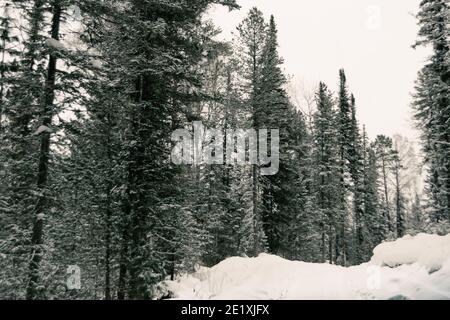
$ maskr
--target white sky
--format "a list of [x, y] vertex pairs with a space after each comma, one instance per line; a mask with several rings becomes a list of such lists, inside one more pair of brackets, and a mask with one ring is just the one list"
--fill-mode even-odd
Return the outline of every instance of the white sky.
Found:
[[418, 136], [412, 125], [410, 102], [417, 73], [423, 65], [430, 52], [426, 49], [411, 49], [417, 37], [418, 28], [414, 15], [418, 11], [420, 0], [241, 0], [237, 0], [242, 10], [229, 12], [223, 7], [214, 7], [211, 11], [211, 18], [223, 31], [224, 38], [231, 39], [231, 33], [252, 7], [256, 6], [268, 17], [273, 14], [277, 22], [279, 33], [280, 53], [285, 62], [284, 66], [286, 74], [293, 76], [296, 82], [302, 82], [311, 87], [323, 80], [333, 91], [337, 90], [339, 68], [345, 68], [350, 89], [355, 94], [358, 105], [358, 116], [361, 123], [366, 125], [370, 137], [374, 138], [378, 134], [392, 135], [398, 133], [414, 139]]

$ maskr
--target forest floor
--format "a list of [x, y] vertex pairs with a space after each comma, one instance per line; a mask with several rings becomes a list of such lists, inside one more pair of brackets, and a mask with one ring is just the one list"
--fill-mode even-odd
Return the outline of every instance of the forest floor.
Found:
[[289, 261], [273, 255], [263, 254], [255, 258], [247, 258], [235, 257], [227, 259], [212, 268], [200, 268], [196, 273], [185, 275], [174, 281], [168, 281], [164, 283], [165, 288], [170, 291], [174, 299], [190, 299], [197, 300], [212, 299], [229, 300], [233, 299], [248, 300], [297, 300], [320, 299], [336, 300], [347, 299], [353, 300], [366, 299], [450, 299], [450, 235], [444, 236], [420, 234], [414, 237], [408, 236], [393, 242], [385, 242], [377, 247], [370, 262], [357, 266], [347, 268], [328, 264], [319, 264]]

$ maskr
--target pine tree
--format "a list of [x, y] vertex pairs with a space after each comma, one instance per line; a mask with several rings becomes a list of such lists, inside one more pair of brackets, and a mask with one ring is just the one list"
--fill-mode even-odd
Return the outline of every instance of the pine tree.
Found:
[[[221, 219], [221, 229], [219, 237], [220, 245], [218, 249], [218, 253], [222, 259], [231, 256], [248, 256], [252, 255], [255, 239], [261, 239], [264, 243], [260, 247], [265, 247], [265, 236], [262, 231], [262, 227], [257, 225], [256, 230], [253, 217], [251, 168], [237, 166], [227, 163], [222, 171], [223, 189], [224, 195], [223, 204], [225, 212]], [[238, 72], [230, 60], [226, 67], [226, 88], [224, 96], [224, 103], [223, 135], [225, 138], [227, 134], [226, 129], [235, 129], [242, 126], [245, 127], [246, 121], [240, 117], [244, 102], [240, 98], [236, 81]], [[225, 141], [225, 148], [229, 147]]]
[[290, 132], [288, 136], [289, 152], [291, 158], [281, 155], [281, 161], [284, 161], [285, 165], [280, 165], [280, 174], [285, 170], [289, 173], [284, 173], [285, 178], [289, 183], [283, 186], [284, 192], [289, 195], [284, 202], [279, 204], [280, 209], [286, 213], [287, 220], [285, 221], [283, 226], [281, 254], [289, 259], [312, 262], [317, 262], [321, 261], [320, 254], [321, 238], [321, 218], [317, 215], [318, 209], [316, 201], [314, 167], [314, 151], [313, 144], [314, 138], [312, 134], [309, 130], [306, 118], [301, 112], [293, 112]]
[[434, 220], [438, 222], [444, 219], [450, 219], [450, 164], [449, 157], [450, 135], [448, 127], [449, 115], [449, 105], [450, 87], [448, 83], [448, 76], [450, 68], [448, 57], [450, 48], [448, 40], [449, 32], [449, 5], [447, 0], [422, 0], [420, 7], [420, 11], [417, 17], [420, 27], [418, 40], [415, 46], [425, 46], [430, 45], [433, 49], [433, 54], [429, 62], [419, 74], [414, 105], [416, 118], [422, 133], [422, 137], [425, 146], [424, 151], [429, 169], [428, 186], [430, 205], [434, 211]]
[[416, 194], [413, 202], [411, 208], [411, 219], [409, 224], [408, 225], [409, 228], [408, 233], [415, 232], [420, 232], [422, 231], [424, 226], [423, 224], [424, 216], [423, 212], [423, 208], [419, 194]]
[[[393, 138], [394, 146], [394, 157], [392, 166], [393, 184], [395, 192], [396, 228], [398, 237], [402, 237], [411, 224], [410, 221], [416, 219], [410, 210], [414, 205], [418, 196], [418, 187], [421, 174], [421, 167], [418, 163], [414, 145], [406, 138], [396, 134]], [[419, 199], [419, 206], [420, 204], [420, 197]]]
[[[261, 79], [262, 69], [267, 32], [265, 23], [262, 12], [256, 8], [252, 8], [248, 15], [238, 27], [238, 36], [236, 40], [237, 52], [242, 52], [237, 58], [238, 63], [242, 70], [241, 76], [243, 85], [242, 90], [243, 96], [249, 109], [248, 111], [251, 123], [251, 127], [256, 130], [262, 128], [258, 108], [258, 90]], [[252, 199], [251, 203], [253, 231], [255, 238], [253, 242], [254, 247], [252, 255], [256, 255], [264, 251], [264, 244], [261, 237], [256, 235], [263, 233], [257, 229], [261, 224], [261, 211], [262, 203], [261, 198], [260, 175], [257, 164], [252, 164]]]
[[352, 148], [352, 116], [351, 103], [347, 85], [347, 80], [344, 70], [340, 70], [340, 79], [338, 101], [338, 116], [337, 114], [338, 139], [337, 143], [339, 148], [338, 152], [339, 180], [339, 199], [337, 205], [339, 212], [337, 219], [337, 231], [335, 243], [335, 261], [343, 265], [347, 265], [348, 251], [348, 237], [347, 233], [349, 217], [348, 204], [347, 202], [348, 198], [351, 178], [349, 165], [350, 155], [350, 151]]
[[[48, 184], [49, 168], [50, 146], [52, 119], [56, 112], [54, 107], [55, 97], [55, 89], [57, 66], [57, 52], [50, 52], [47, 70], [47, 75], [44, 90], [44, 100], [42, 104], [41, 117], [40, 147], [39, 156], [39, 163], [37, 179], [37, 190], [39, 194], [36, 205], [34, 209], [34, 216], [33, 229], [31, 237], [31, 242], [32, 246], [29, 276], [29, 281], [26, 298], [31, 300], [39, 297], [39, 286], [40, 278], [39, 271], [43, 253], [42, 248], [44, 236], [44, 221], [48, 207]], [[51, 40], [59, 41], [60, 25], [61, 21], [62, 7], [60, 0], [55, 0], [52, 5], [52, 13]]]
[[384, 231], [383, 227], [384, 223], [381, 219], [378, 187], [379, 175], [377, 165], [377, 160], [375, 152], [371, 146], [364, 126], [363, 135], [363, 160], [364, 168], [363, 172], [364, 210], [365, 215], [364, 220], [366, 235], [365, 258], [369, 258], [373, 248], [384, 240]]
[[10, 13], [11, 3], [8, 1], [3, 4], [2, 8], [0, 8], [3, 14], [0, 20], [0, 134], [4, 135], [4, 118], [7, 112], [5, 112], [4, 108], [6, 104], [6, 100], [13, 75], [18, 70], [17, 59], [20, 53], [16, 46], [18, 45], [19, 39], [13, 32], [12, 27], [12, 20]]
[[264, 206], [262, 215], [266, 234], [268, 238], [269, 247], [271, 252], [276, 253], [282, 252], [284, 244], [282, 238], [284, 230], [283, 225], [291, 219], [289, 218], [291, 207], [288, 202], [293, 198], [295, 193], [290, 187], [294, 177], [290, 168], [289, 158], [291, 153], [290, 148], [290, 135], [291, 123], [288, 122], [293, 118], [287, 116], [293, 114], [284, 88], [286, 81], [281, 69], [282, 60], [279, 58], [278, 51], [277, 30], [274, 18], [275, 17], [271, 16], [267, 35], [262, 57], [262, 69], [257, 89], [255, 114], [257, 119], [257, 128], [280, 129], [280, 168], [276, 175], [268, 176], [262, 184], [262, 201]]
[[[201, 40], [204, 35], [200, 17], [212, 2], [199, 1], [188, 4], [183, 1], [172, 4], [161, 1], [142, 3], [138, 1], [130, 1], [130, 8], [118, 8], [124, 12], [116, 24], [108, 31], [119, 37], [113, 38], [106, 37], [108, 51], [104, 52], [111, 58], [117, 71], [125, 69], [130, 95], [130, 107], [126, 115], [129, 120], [126, 136], [127, 154], [124, 160], [126, 164], [126, 178], [124, 184], [122, 243], [119, 278], [119, 298], [139, 299], [151, 296], [153, 286], [173, 269], [172, 258], [163, 253], [160, 238], [168, 235], [164, 217], [168, 207], [173, 215], [176, 211], [172, 201], [178, 198], [175, 181], [179, 170], [169, 163], [170, 145], [170, 135], [179, 117], [185, 114], [184, 105], [198, 101], [199, 75], [187, 73], [201, 60], [203, 52]], [[220, 2], [232, 6], [232, 1]]]
[[393, 158], [393, 166], [392, 168], [394, 176], [395, 182], [395, 201], [396, 223], [396, 229], [397, 237], [400, 238], [404, 236], [406, 228], [405, 215], [406, 206], [402, 188], [403, 187], [400, 175], [400, 172], [403, 168], [402, 162], [398, 153], [399, 152], [395, 150]]
[[8, 81], [2, 82], [4, 90], [8, 90], [2, 101], [3, 117], [7, 119], [7, 125], [3, 127], [2, 152], [5, 158], [2, 183], [3, 181], [5, 186], [4, 199], [7, 208], [4, 226], [7, 235], [2, 244], [2, 250], [6, 255], [8, 264], [14, 267], [1, 270], [6, 272], [4, 279], [8, 279], [8, 288], [5, 297], [24, 298], [28, 274], [28, 259], [33, 206], [36, 200], [35, 195], [35, 186], [36, 182], [35, 173], [37, 169], [35, 159], [38, 149], [37, 139], [32, 135], [32, 126], [36, 120], [37, 108], [43, 85], [44, 61], [43, 51], [39, 44], [43, 41], [42, 31], [44, 22], [44, 1], [21, 1], [10, 8], [16, 14], [22, 14], [27, 18], [19, 23], [18, 28], [28, 26], [25, 40], [21, 43], [24, 47], [22, 55], [18, 58], [13, 76], [9, 77]]
[[349, 169], [352, 182], [352, 189], [354, 208], [355, 240], [355, 263], [358, 264], [363, 262], [365, 240], [365, 220], [364, 193], [365, 191], [363, 181], [364, 175], [364, 171], [362, 155], [363, 150], [360, 132], [356, 114], [356, 103], [355, 98], [352, 94], [350, 99], [351, 107], [351, 133], [350, 135], [351, 139], [349, 153]]
[[315, 175], [316, 200], [320, 211], [322, 234], [321, 244], [322, 260], [334, 263], [333, 241], [335, 237], [337, 218], [339, 213], [337, 207], [337, 196], [339, 182], [337, 178], [338, 160], [337, 140], [336, 121], [336, 114], [332, 94], [324, 83], [320, 83], [318, 93], [316, 94], [317, 112], [314, 117], [314, 154], [314, 167], [316, 171]]
[[381, 135], [376, 137], [376, 139], [373, 145], [376, 154], [377, 160], [377, 165], [379, 172], [381, 191], [383, 202], [382, 213], [383, 219], [384, 233], [386, 236], [388, 232], [392, 232], [394, 230], [393, 226], [393, 220], [391, 208], [392, 204], [390, 199], [389, 180], [389, 173], [395, 156], [393, 148], [393, 143], [391, 138]]

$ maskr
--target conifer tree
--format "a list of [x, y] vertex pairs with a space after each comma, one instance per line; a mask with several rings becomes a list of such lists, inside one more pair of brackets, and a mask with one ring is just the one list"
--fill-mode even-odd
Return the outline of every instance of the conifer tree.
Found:
[[0, 9], [2, 13], [2, 18], [0, 18], [0, 135], [4, 135], [3, 122], [7, 119], [4, 119], [7, 113], [5, 110], [6, 100], [13, 75], [18, 70], [17, 61], [20, 51], [16, 48], [20, 39], [13, 33], [11, 13], [11, 2], [6, 1]]
[[323, 261], [334, 262], [334, 252], [333, 252], [337, 218], [339, 213], [336, 207], [338, 200], [336, 196], [338, 192], [338, 151], [336, 147], [337, 143], [336, 116], [332, 94], [324, 83], [320, 83], [318, 93], [316, 94], [317, 112], [314, 117], [314, 154], [314, 160], [316, 193], [318, 208], [320, 211], [322, 234], [321, 253]]
[[335, 245], [335, 261], [346, 266], [348, 255], [348, 237], [347, 233], [349, 217], [348, 204], [348, 198], [351, 178], [349, 165], [350, 157], [350, 151], [352, 148], [352, 113], [350, 97], [347, 85], [347, 80], [344, 69], [339, 71], [340, 79], [338, 101], [338, 108], [337, 123], [338, 131], [337, 136], [339, 167], [339, 199], [337, 205], [339, 212], [337, 219], [337, 229]]
[[362, 149], [362, 144], [360, 132], [356, 114], [356, 102], [355, 98], [352, 94], [350, 98], [351, 108], [351, 133], [350, 135], [351, 139], [349, 153], [349, 169], [352, 182], [353, 206], [355, 225], [355, 255], [354, 259], [356, 264], [363, 262], [365, 237], [364, 233], [365, 225], [364, 221], [365, 217], [364, 196], [365, 189], [363, 184], [364, 166], [363, 168]]
[[291, 182], [295, 179], [290, 168], [289, 157], [294, 141], [292, 141], [290, 135], [293, 129], [291, 123], [293, 114], [284, 87], [286, 80], [282, 72], [281, 67], [282, 61], [278, 54], [278, 49], [277, 30], [274, 18], [275, 17], [271, 16], [262, 57], [262, 69], [257, 89], [256, 100], [256, 115], [258, 126], [257, 128], [280, 129], [280, 167], [278, 172], [274, 175], [266, 177], [261, 187], [262, 191], [262, 201], [264, 205], [262, 216], [264, 221], [264, 225], [269, 244], [270, 251], [276, 253], [283, 249], [282, 237], [284, 232], [283, 227], [286, 222], [290, 220], [289, 215], [291, 208], [289, 202], [293, 197], [295, 192], [291, 187]]
[[377, 165], [379, 172], [380, 183], [382, 199], [383, 206], [381, 210], [383, 218], [383, 225], [385, 237], [388, 232], [392, 232], [394, 229], [392, 213], [391, 209], [392, 205], [390, 197], [390, 190], [389, 186], [390, 172], [394, 158], [395, 154], [393, 148], [393, 144], [392, 139], [388, 137], [383, 135], [378, 135], [373, 145], [376, 155], [377, 161]]
[[450, 136], [448, 124], [450, 87], [448, 83], [448, 76], [450, 68], [448, 57], [450, 48], [448, 39], [449, 35], [449, 5], [447, 0], [423, 0], [420, 5], [420, 11], [417, 16], [419, 25], [419, 39], [414, 46], [432, 46], [433, 54], [428, 63], [419, 74], [418, 78], [414, 105], [416, 118], [421, 131], [425, 149], [426, 161], [429, 167], [428, 186], [430, 205], [434, 211], [433, 220], [437, 222], [450, 218], [450, 165], [449, 156]]
[[[49, 57], [47, 69], [47, 74], [44, 89], [44, 97], [40, 111], [41, 115], [40, 121], [41, 125], [38, 129], [40, 137], [40, 144], [39, 159], [37, 179], [37, 192], [39, 193], [36, 205], [34, 209], [34, 218], [31, 239], [31, 260], [29, 266], [29, 283], [27, 289], [27, 299], [33, 300], [39, 297], [40, 277], [40, 266], [43, 256], [43, 252], [42, 247], [44, 239], [44, 221], [48, 210], [49, 194], [48, 179], [49, 175], [50, 151], [50, 142], [52, 130], [52, 119], [56, 112], [54, 104], [55, 102], [55, 91], [57, 64], [58, 59], [56, 49], [52, 47]], [[51, 40], [59, 41], [60, 37], [60, 29], [62, 10], [63, 10], [61, 0], [55, 0], [52, 4]]]
[[[131, 0], [129, 8], [119, 8], [123, 13], [115, 25], [111, 25], [111, 32], [120, 37], [106, 38], [109, 58], [113, 59], [115, 70], [125, 70], [130, 92], [130, 107], [126, 115], [129, 120], [126, 136], [127, 154], [124, 160], [126, 164], [126, 173], [123, 204], [123, 229], [120, 270], [119, 275], [119, 298], [139, 299], [151, 296], [153, 287], [166, 273], [170, 273], [171, 263], [167, 263], [168, 257], [160, 249], [161, 237], [167, 235], [163, 217], [167, 212], [166, 208], [174, 209], [172, 200], [178, 198], [175, 180], [178, 169], [169, 163], [171, 129], [175, 126], [173, 121], [189, 111], [183, 108], [186, 103], [190, 104], [198, 100], [197, 90], [200, 84], [198, 74], [188, 74], [187, 70], [193, 71], [195, 64], [201, 60], [203, 52], [201, 40], [204, 35], [200, 17], [213, 1], [199, 1], [187, 4], [182, 0], [173, 5], [162, 1], [147, 3]], [[217, 3], [233, 6], [233, 1], [218, 1]]]
[[[262, 128], [261, 119], [259, 118], [258, 97], [258, 90], [262, 75], [262, 71], [265, 52], [266, 37], [267, 35], [266, 24], [262, 12], [256, 8], [252, 8], [246, 17], [238, 27], [238, 36], [236, 40], [236, 50], [241, 53], [237, 58], [238, 64], [242, 71], [241, 75], [242, 79], [242, 91], [244, 100], [247, 105], [247, 110], [251, 123], [251, 127], [256, 130]], [[264, 251], [265, 244], [262, 237], [256, 235], [262, 235], [262, 231], [257, 230], [258, 226], [262, 225], [261, 209], [262, 205], [259, 166], [256, 164], [252, 164], [252, 199], [251, 203], [253, 231], [255, 238], [253, 242], [253, 255], [256, 255]]]
[[[37, 164], [35, 158], [38, 151], [38, 145], [37, 140], [32, 134], [36, 119], [39, 100], [42, 91], [44, 68], [44, 59], [42, 47], [43, 38], [42, 31], [44, 23], [44, 1], [37, 0], [35, 1], [24, 1], [9, 7], [15, 14], [22, 14], [27, 18], [19, 23], [18, 28], [27, 26], [27, 38], [21, 43], [24, 47], [22, 55], [17, 57], [17, 61], [14, 76], [9, 78], [3, 85], [4, 90], [8, 89], [8, 95], [3, 96], [2, 105], [3, 115], [7, 120], [7, 124], [4, 128], [2, 140], [2, 154], [5, 158], [3, 174], [5, 178], [1, 180], [5, 186], [4, 199], [7, 209], [4, 227], [7, 235], [2, 244], [2, 250], [6, 253], [7, 263], [15, 267], [1, 270], [7, 272], [4, 278], [9, 279], [10, 292], [14, 298], [24, 298], [27, 284], [30, 236], [33, 214], [33, 206], [35, 202], [35, 192]], [[15, 37], [11, 33], [8, 37]], [[11, 62], [8, 57], [7, 62]]]
[[366, 259], [370, 256], [373, 248], [384, 240], [383, 222], [381, 219], [379, 197], [379, 175], [377, 165], [377, 161], [375, 152], [371, 146], [364, 126], [363, 135], [363, 161], [364, 171], [363, 169], [364, 211], [365, 215], [363, 220], [365, 225], [366, 239], [365, 252], [364, 252]]
[[392, 169], [393, 171], [395, 182], [395, 201], [396, 223], [396, 233], [398, 238], [404, 237], [406, 228], [405, 215], [406, 206], [402, 188], [403, 187], [400, 175], [401, 175], [400, 171], [404, 168], [403, 167], [398, 151], [395, 151], [393, 158], [393, 165]]

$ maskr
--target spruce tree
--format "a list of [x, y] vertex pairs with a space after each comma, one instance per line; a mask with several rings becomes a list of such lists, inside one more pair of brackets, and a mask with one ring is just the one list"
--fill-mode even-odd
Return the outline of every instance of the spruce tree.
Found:
[[390, 195], [390, 188], [389, 184], [390, 174], [390, 169], [392, 166], [395, 154], [393, 148], [393, 144], [392, 139], [388, 137], [383, 135], [378, 135], [373, 145], [375, 151], [377, 160], [377, 166], [379, 171], [380, 185], [383, 206], [381, 210], [383, 218], [384, 232], [385, 236], [387, 236], [388, 232], [392, 232], [394, 228], [392, 213], [392, 205]]
[[365, 215], [363, 221], [364, 221], [366, 236], [364, 250], [365, 258], [370, 258], [373, 248], [384, 240], [384, 228], [383, 230], [384, 223], [381, 219], [379, 198], [379, 175], [376, 154], [370, 143], [364, 126], [363, 135], [363, 164], [364, 168], [363, 172], [364, 208]]
[[343, 265], [347, 265], [348, 251], [348, 237], [347, 233], [349, 217], [348, 204], [348, 198], [351, 178], [349, 164], [352, 146], [352, 111], [349, 91], [347, 85], [347, 79], [343, 68], [339, 73], [340, 79], [338, 99], [338, 106], [337, 125], [338, 131], [337, 135], [339, 176], [339, 197], [337, 205], [339, 212], [337, 219], [337, 230], [335, 244], [335, 261]]
[[449, 5], [447, 0], [423, 0], [420, 5], [420, 10], [417, 16], [419, 25], [419, 39], [414, 46], [432, 46], [433, 53], [428, 63], [419, 74], [414, 105], [416, 111], [415, 115], [422, 133], [422, 137], [425, 146], [424, 151], [429, 169], [428, 186], [430, 204], [434, 212], [433, 217], [434, 221], [450, 220], [450, 163], [449, 158], [450, 134], [448, 125], [449, 117], [449, 105], [450, 87], [448, 81], [448, 76], [450, 68], [448, 57], [450, 48], [448, 40], [449, 34]]
[[325, 84], [321, 82], [319, 85], [319, 90], [316, 95], [317, 111], [314, 117], [314, 158], [315, 178], [316, 200], [322, 221], [321, 226], [322, 239], [321, 250], [322, 260], [330, 263], [334, 263], [334, 254], [333, 250], [337, 219], [339, 212], [337, 206], [338, 182], [338, 152], [337, 147], [336, 112], [332, 95]]
[[405, 236], [406, 224], [405, 218], [406, 205], [405, 200], [402, 189], [403, 187], [401, 179], [401, 171], [403, 168], [402, 162], [398, 153], [399, 152], [395, 150], [393, 158], [393, 164], [392, 168], [394, 176], [395, 182], [395, 201], [396, 223], [396, 233], [398, 238]]
[[[244, 100], [247, 105], [247, 112], [249, 116], [252, 128], [256, 130], [262, 128], [259, 116], [258, 99], [258, 90], [261, 79], [265, 50], [266, 38], [267, 34], [266, 25], [262, 12], [256, 8], [252, 8], [247, 16], [237, 28], [238, 36], [235, 41], [236, 50], [239, 54], [236, 60], [241, 69], [242, 85], [242, 92]], [[265, 250], [264, 236], [257, 236], [262, 234], [262, 230], [258, 230], [262, 224], [261, 209], [262, 206], [259, 165], [253, 163], [251, 172], [252, 180], [251, 216], [254, 237], [253, 244], [254, 247], [252, 255], [257, 255]]]
[[[40, 277], [40, 266], [43, 256], [43, 252], [42, 247], [44, 239], [44, 221], [47, 215], [49, 196], [48, 192], [49, 190], [48, 184], [50, 156], [50, 142], [52, 130], [52, 119], [56, 112], [54, 105], [55, 99], [55, 91], [57, 64], [58, 59], [56, 49], [52, 48], [49, 57], [47, 69], [47, 74], [44, 89], [44, 98], [42, 103], [41, 116], [40, 121], [41, 125], [38, 129], [40, 140], [39, 162], [38, 166], [37, 185], [38, 198], [34, 210], [34, 218], [31, 239], [31, 260], [29, 266], [29, 281], [26, 298], [31, 300], [39, 297]], [[62, 10], [62, 4], [60, 0], [55, 0], [52, 4], [52, 13], [51, 36], [52, 40], [59, 41]]]
[[274, 18], [275, 17], [271, 16], [262, 57], [262, 69], [257, 89], [255, 115], [257, 119], [257, 128], [280, 129], [280, 148], [279, 152], [280, 156], [280, 167], [277, 175], [267, 176], [261, 184], [262, 194], [262, 201], [264, 205], [262, 215], [266, 234], [271, 252], [276, 253], [280, 252], [284, 244], [282, 238], [284, 232], [283, 227], [289, 219], [289, 202], [294, 195], [290, 187], [293, 177], [289, 168], [289, 150], [291, 141], [289, 135], [291, 130], [289, 121], [293, 118], [288, 116], [293, 114], [284, 88], [286, 80], [282, 72], [281, 67], [282, 61], [279, 57], [278, 52], [277, 30]]
[[2, 183], [5, 185], [4, 200], [8, 209], [5, 214], [4, 226], [7, 236], [2, 242], [2, 250], [6, 255], [6, 262], [14, 268], [1, 269], [6, 272], [5, 279], [9, 279], [6, 297], [19, 298], [24, 298], [27, 285], [30, 237], [33, 215], [33, 207], [36, 200], [35, 191], [37, 165], [35, 159], [38, 149], [38, 140], [32, 135], [36, 120], [39, 102], [42, 91], [45, 59], [41, 44], [44, 40], [42, 32], [44, 24], [44, 1], [37, 0], [17, 3], [9, 8], [16, 14], [23, 14], [26, 18], [20, 22], [18, 28], [27, 26], [26, 38], [22, 43], [24, 48], [22, 55], [18, 58], [14, 75], [3, 83], [3, 88], [8, 90], [8, 95], [3, 96], [2, 105], [3, 115], [7, 120], [7, 124], [4, 128], [2, 140], [2, 153], [5, 158]]
[[349, 162], [349, 170], [352, 181], [353, 206], [355, 225], [355, 255], [354, 260], [356, 264], [362, 263], [364, 254], [365, 231], [365, 226], [364, 219], [365, 221], [364, 193], [365, 191], [363, 182], [364, 174], [363, 160], [362, 157], [363, 149], [361, 138], [360, 131], [356, 115], [356, 102], [355, 98], [352, 94], [350, 98], [351, 108], [351, 131], [350, 135], [351, 139], [350, 143], [348, 164]]
[[18, 58], [20, 51], [16, 48], [18, 44], [19, 40], [12, 27], [11, 8], [11, 2], [6, 1], [0, 9], [2, 13], [2, 18], [0, 18], [0, 135], [4, 134], [4, 119], [7, 113], [5, 109], [6, 101], [14, 74], [18, 68]]
[[[124, 183], [122, 242], [119, 276], [119, 298], [137, 299], [150, 297], [155, 284], [167, 274], [173, 266], [172, 259], [162, 252], [160, 239], [165, 235], [176, 236], [168, 233], [163, 219], [168, 207], [174, 215], [173, 201], [179, 197], [175, 181], [179, 170], [169, 162], [171, 132], [175, 126], [173, 121], [189, 112], [183, 106], [198, 101], [199, 75], [187, 73], [201, 60], [203, 52], [202, 43], [203, 29], [200, 17], [212, 2], [199, 1], [187, 4], [182, 0], [173, 5], [160, 0], [146, 4], [139, 1], [130, 1], [130, 7], [119, 8], [123, 15], [114, 17], [118, 23], [110, 26], [111, 30], [105, 31], [107, 54], [117, 71], [124, 69], [128, 86], [130, 107], [125, 114], [129, 121], [126, 136], [127, 151], [124, 160], [126, 168], [126, 177]], [[107, 36], [108, 31], [119, 37], [112, 38]], [[225, 5], [234, 5], [231, 1], [221, 2]]]

